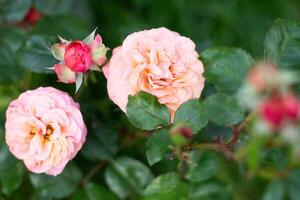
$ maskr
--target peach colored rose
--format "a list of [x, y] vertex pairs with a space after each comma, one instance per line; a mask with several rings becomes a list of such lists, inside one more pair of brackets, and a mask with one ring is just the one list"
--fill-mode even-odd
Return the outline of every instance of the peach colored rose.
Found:
[[50, 87], [41, 87], [34, 90], [30, 90], [23, 93], [15, 100], [11, 102], [6, 112], [6, 122], [5, 126], [6, 132], [6, 142], [13, 155], [24, 162], [27, 168], [34, 173], [45, 173], [51, 175], [57, 175], [61, 173], [69, 160], [73, 159], [82, 146], [85, 141], [87, 130], [83, 120], [82, 115], [79, 109], [79, 104], [74, 102], [72, 98], [66, 93]]
[[72, 41], [66, 46], [64, 55], [64, 59], [65, 63], [72, 71], [77, 72], [85, 72], [91, 67], [92, 63], [92, 56], [91, 49], [89, 45], [82, 41]]
[[202, 63], [198, 58], [198, 54], [195, 50], [195, 44], [189, 38], [181, 36], [177, 33], [164, 28], [153, 29], [137, 32], [130, 35], [126, 38], [121, 46], [114, 49], [112, 57], [110, 61], [103, 69], [105, 75], [107, 79], [107, 86], [110, 99], [120, 107], [125, 113], [129, 94], [133, 95], [140, 91], [144, 91], [156, 96], [161, 104], [165, 104], [169, 109], [172, 119], [175, 112], [180, 105], [190, 99], [195, 98], [199, 98], [204, 86], [204, 80], [203, 75], [204, 69]]

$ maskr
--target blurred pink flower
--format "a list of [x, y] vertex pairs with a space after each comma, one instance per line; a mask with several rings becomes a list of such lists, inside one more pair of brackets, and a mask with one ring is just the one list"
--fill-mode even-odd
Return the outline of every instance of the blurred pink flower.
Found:
[[68, 161], [72, 160], [85, 142], [87, 130], [77, 103], [66, 93], [50, 87], [41, 87], [34, 90], [30, 90], [23, 93], [15, 100], [11, 102], [6, 112], [6, 122], [5, 126], [6, 132], [6, 142], [13, 155], [24, 162], [27, 168], [34, 173], [45, 173], [51, 175], [57, 175], [61, 173]]
[[263, 91], [269, 87], [274, 87], [274, 82], [275, 78], [278, 74], [276, 67], [272, 64], [264, 62], [260, 63], [259, 63], [249, 72], [248, 79], [249, 84], [258, 92], [262, 92]]
[[260, 115], [272, 128], [276, 129], [280, 128], [283, 122], [288, 120], [293, 121], [297, 120], [299, 115], [299, 107], [300, 105], [296, 97], [291, 93], [283, 94], [278, 94], [276, 93], [261, 103], [259, 107], [259, 111]]
[[204, 86], [204, 79], [203, 75], [204, 70], [202, 62], [198, 58], [198, 54], [195, 50], [195, 44], [189, 38], [181, 36], [177, 33], [164, 28], [141, 31], [131, 34], [126, 38], [121, 46], [114, 49], [112, 57], [109, 63], [103, 69], [105, 75], [108, 81], [107, 86], [110, 99], [120, 107], [125, 113], [129, 94], [133, 95], [140, 91], [144, 91], [156, 96], [161, 104], [165, 104], [169, 109], [172, 118], [174, 117], [174, 113], [181, 104], [192, 98], [199, 98]]

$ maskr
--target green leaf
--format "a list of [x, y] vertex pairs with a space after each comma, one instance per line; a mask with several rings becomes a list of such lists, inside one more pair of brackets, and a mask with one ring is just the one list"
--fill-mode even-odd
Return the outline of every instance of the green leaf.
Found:
[[[190, 193], [189, 200], [230, 200], [234, 199], [228, 190], [227, 187], [224, 186], [227, 184], [217, 181], [210, 181], [208, 182], [204, 182], [191, 185], [190, 189]], [[238, 191], [237, 189], [236, 193]]]
[[182, 104], [178, 109], [175, 114], [175, 116], [174, 120], [175, 124], [181, 124], [186, 125], [194, 132], [192, 133], [196, 133], [199, 131], [204, 127], [205, 127], [208, 121], [206, 117], [198, 99], [192, 99]]
[[93, 132], [88, 134], [87, 136], [87, 140], [81, 152], [82, 152], [85, 157], [93, 161], [102, 160], [100, 159], [108, 160], [112, 159], [116, 152], [118, 147], [117, 146], [117, 133], [106, 128], [102, 127], [98, 127]]
[[22, 30], [15, 28], [8, 27], [4, 26], [3, 25], [0, 29], [0, 75], [1, 73], [0, 80], [0, 84], [7, 84], [11, 82], [15, 82], [21, 80], [24, 76], [24, 72], [25, 72], [24, 68], [21, 67], [16, 58], [16, 52], [24, 42], [26, 37], [26, 33]]
[[202, 182], [207, 180], [214, 176], [219, 168], [220, 164], [220, 159], [216, 153], [212, 152], [206, 152], [202, 155], [201, 155], [200, 159], [194, 163], [190, 164], [189, 167], [186, 177], [189, 181], [194, 182]]
[[0, 1], [0, 22], [2, 21], [17, 22], [22, 21], [26, 15], [31, 6], [32, 2], [31, 0], [4, 0]]
[[56, 15], [68, 14], [72, 9], [74, 0], [50, 0], [52, 1], [46, 0], [38, 0], [36, 1], [35, 2], [35, 7], [40, 11], [45, 14], [49, 16]]
[[105, 180], [109, 187], [119, 198], [123, 199], [128, 197], [132, 197], [133, 199], [137, 199], [141, 195], [143, 190], [146, 186], [152, 180], [153, 176], [150, 170], [142, 163], [134, 159], [125, 157], [121, 157], [111, 163], [111, 165], [106, 169], [105, 174]]
[[263, 200], [283, 200], [284, 198], [284, 189], [285, 191], [284, 184], [282, 182], [278, 181], [271, 181], [273, 182], [269, 183], [263, 196]]
[[233, 125], [238, 123], [243, 120], [244, 116], [244, 110], [238, 103], [235, 98], [229, 95], [222, 93], [217, 93], [212, 95], [211, 95], [206, 98], [203, 103], [203, 108], [208, 119], [215, 123], [219, 125]]
[[1, 48], [5, 48], [4, 47], [11, 49], [14, 52], [18, 50], [25, 41], [26, 39], [27, 33], [22, 29], [5, 26], [1, 26], [0, 29], [0, 43]]
[[34, 33], [47, 36], [52, 37], [60, 36], [68, 40], [82, 40], [86, 37], [87, 33], [91, 31], [89, 28], [88, 24], [80, 18], [73, 16], [58, 16], [54, 17], [45, 17], [38, 21], [33, 30], [33, 34]]
[[26, 42], [24, 46], [20, 49], [19, 54], [19, 60], [23, 67], [24, 67], [31, 71], [43, 73], [50, 73], [54, 70], [47, 69], [54, 66], [54, 64], [58, 62], [53, 56], [50, 49], [49, 48], [50, 44], [47, 43], [46, 39], [40, 36], [31, 36]]
[[147, 150], [146, 154], [149, 164], [152, 165], [158, 162], [163, 159], [166, 153], [169, 149], [169, 145], [172, 144], [169, 134], [168, 130], [164, 129], [163, 129], [153, 133], [148, 139], [147, 146]]
[[201, 53], [201, 58], [204, 64], [205, 68], [205, 76], [207, 81], [214, 84], [216, 88], [220, 91], [225, 92], [236, 92], [240, 87], [242, 83], [243, 83], [248, 71], [251, 67], [253, 63], [252, 57], [244, 51], [240, 49], [234, 48], [227, 48], [223, 47], [221, 48], [210, 48], [206, 50]]
[[75, 192], [81, 179], [82, 179], [82, 174], [78, 167], [77, 166], [73, 164], [68, 164], [67, 166], [61, 174], [57, 176], [56, 177], [43, 174], [30, 174], [30, 180], [38, 196], [42, 197], [63, 198], [70, 196], [73, 192]]
[[23, 164], [12, 156], [9, 151], [8, 148], [4, 142], [4, 138], [0, 136], [0, 180], [2, 187], [1, 186], [1, 191], [5, 194], [9, 196], [12, 195], [15, 190], [18, 189], [22, 182], [24, 171]]
[[291, 200], [298, 200], [300, 195], [300, 189], [299, 191], [300, 185], [300, 170], [296, 170], [291, 173], [290, 174], [288, 178], [288, 193]]
[[275, 21], [273, 26], [266, 35], [264, 43], [265, 51], [265, 57], [272, 62], [278, 64], [280, 68], [286, 69], [299, 70], [300, 56], [300, 23], [293, 22], [285, 20], [279, 19]]
[[6, 84], [10, 82], [14, 82], [18, 81], [22, 79], [25, 71], [19, 64], [15, 56], [15, 52], [8, 46], [4, 44], [2, 45], [0, 41], [0, 75], [1, 73], [0, 80], [0, 84]]
[[161, 175], [153, 180], [150, 184], [145, 190], [144, 192], [144, 196], [143, 200], [175, 200], [173, 199], [180, 200], [188, 200], [189, 192], [189, 190], [187, 184], [180, 181], [179, 175], [176, 173], [167, 173], [169, 174], [165, 174]]
[[153, 130], [158, 127], [161, 126], [168, 126], [170, 122], [170, 114], [166, 106], [163, 105], [158, 102], [156, 97], [155, 97], [150, 94], [144, 92], [140, 92], [134, 96], [129, 96], [128, 100], [127, 109], [127, 116], [130, 122], [137, 127], [146, 130]]
[[90, 183], [87, 185], [82, 189], [77, 191], [71, 199], [72, 200], [117, 200], [117, 198], [109, 191], [105, 188], [99, 185], [97, 185], [93, 183]]

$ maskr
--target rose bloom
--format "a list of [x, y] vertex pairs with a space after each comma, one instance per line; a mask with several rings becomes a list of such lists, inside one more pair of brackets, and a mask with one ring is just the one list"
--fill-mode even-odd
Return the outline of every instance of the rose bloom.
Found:
[[166, 105], [169, 109], [172, 119], [177, 108], [183, 103], [192, 98], [199, 98], [204, 85], [204, 80], [203, 75], [204, 69], [202, 63], [198, 58], [198, 54], [195, 50], [195, 44], [189, 38], [181, 36], [177, 33], [164, 28], [153, 29], [137, 32], [130, 35], [126, 38], [121, 46], [114, 49], [110, 62], [103, 68], [104, 73], [107, 79], [107, 86], [110, 99], [120, 107], [125, 113], [129, 95], [133, 95], [140, 91], [145, 91], [157, 97], [159, 102]]
[[64, 61], [65, 63], [72, 71], [77, 72], [85, 72], [91, 67], [92, 63], [92, 56], [91, 49], [89, 45], [82, 41], [74, 41], [72, 42], [71, 42], [66, 46], [64, 56]]
[[30, 90], [23, 93], [15, 100], [11, 102], [6, 112], [6, 122], [5, 126], [6, 132], [6, 142], [13, 155], [24, 162], [26, 166], [31, 172], [38, 173], [45, 173], [51, 175], [57, 175], [61, 173], [69, 160], [73, 159], [82, 146], [85, 141], [87, 130], [81, 113], [79, 109], [79, 104], [74, 102], [72, 98], [66, 93], [50, 87], [41, 87], [34, 90]]

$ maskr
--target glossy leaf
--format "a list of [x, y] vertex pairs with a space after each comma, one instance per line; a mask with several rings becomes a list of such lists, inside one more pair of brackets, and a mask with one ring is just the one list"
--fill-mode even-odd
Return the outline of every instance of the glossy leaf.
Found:
[[43, 13], [47, 15], [60, 15], [67, 14], [71, 11], [73, 6], [74, 0], [62, 0], [64, 1], [58, 0], [50, 0], [52, 1], [46, 0], [37, 0], [39, 1], [35, 1], [35, 7]]
[[71, 199], [72, 200], [117, 200], [117, 198], [109, 191], [105, 188], [99, 185], [93, 183], [89, 183], [89, 184], [85, 186], [81, 189], [77, 191]]
[[44, 38], [40, 36], [31, 36], [26, 42], [24, 46], [20, 49], [19, 54], [19, 61], [23, 67], [24, 67], [31, 71], [35, 72], [46, 73], [50, 73], [54, 71], [49, 69], [49, 68], [53, 67], [57, 62], [57, 61], [53, 56], [49, 47], [50, 43]]
[[30, 180], [38, 196], [43, 197], [58, 198], [62, 198], [67, 197], [77, 190], [78, 185], [82, 178], [82, 174], [80, 170], [76, 165], [69, 163], [62, 173], [56, 177], [43, 174], [30, 174]]
[[127, 116], [130, 122], [137, 127], [146, 130], [153, 130], [160, 126], [168, 126], [170, 122], [170, 115], [168, 110], [166, 106], [163, 105], [158, 103], [157, 98], [153, 96], [150, 94], [143, 92], [139, 92], [139, 93], [133, 96], [129, 96], [128, 98], [127, 111]]
[[244, 110], [238, 103], [235, 98], [229, 95], [222, 93], [218, 93], [211, 95], [204, 100], [203, 104], [203, 108], [208, 119], [215, 123], [219, 125], [233, 125], [239, 123], [244, 117]]
[[[19, 161], [14, 158], [9, 151], [8, 148], [4, 142], [4, 138], [0, 136], [0, 182], [2, 186], [1, 191], [5, 194], [9, 196], [21, 185], [23, 177], [24, 171], [23, 164]], [[2, 132], [1, 130], [1, 134], [3, 134]]]
[[124, 199], [130, 197], [137, 199], [142, 193], [142, 191], [146, 186], [152, 180], [153, 176], [151, 172], [144, 164], [139, 161], [129, 158], [125, 157], [121, 157], [111, 163], [111, 165], [106, 169], [105, 174], [105, 180], [109, 187], [119, 198]]
[[0, 21], [17, 22], [19, 22], [23, 20], [27, 13], [30, 8], [31, 4], [32, 4], [32, 0], [4, 0], [0, 2]]
[[98, 127], [92, 132], [87, 135], [87, 140], [82, 150], [83, 155], [88, 159], [94, 161], [104, 159], [104, 160], [108, 160], [112, 159], [117, 150], [117, 133], [106, 128], [102, 127]]
[[182, 104], [178, 109], [175, 114], [174, 122], [177, 124], [181, 124], [186, 125], [194, 132], [192, 133], [196, 133], [199, 131], [204, 127], [205, 127], [207, 123], [207, 119], [204, 112], [203, 108], [198, 99], [192, 99]]
[[284, 69], [290, 69], [299, 71], [300, 53], [300, 23], [279, 19], [275, 21], [273, 26], [267, 34], [264, 41], [265, 53], [266, 58], [272, 62], [278, 64], [278, 66]]
[[146, 154], [149, 164], [152, 165], [158, 162], [164, 158], [166, 153], [169, 149], [169, 145], [173, 144], [172, 143], [169, 135], [169, 131], [165, 129], [163, 129], [153, 133], [148, 139], [147, 146], [147, 150]]
[[186, 176], [189, 181], [194, 182], [202, 182], [207, 180], [214, 176], [219, 168], [220, 164], [220, 159], [216, 153], [212, 152], [206, 152], [202, 155], [201, 155], [199, 160], [192, 160], [193, 163], [189, 165], [189, 169]]
[[223, 47], [221, 48], [210, 48], [201, 53], [201, 58], [204, 64], [205, 68], [205, 76], [207, 81], [214, 84], [216, 88], [220, 91], [225, 92], [233, 92], [237, 91], [240, 87], [244, 80], [249, 70], [253, 63], [253, 60], [251, 56], [243, 50], [235, 48], [227, 48]]
[[179, 175], [175, 173], [167, 173], [169, 174], [165, 174], [161, 175], [153, 180], [147, 187], [144, 192], [144, 196], [143, 200], [175, 200], [173, 199], [180, 200], [188, 200], [189, 192], [189, 191], [188, 187], [186, 183], [180, 181]]

